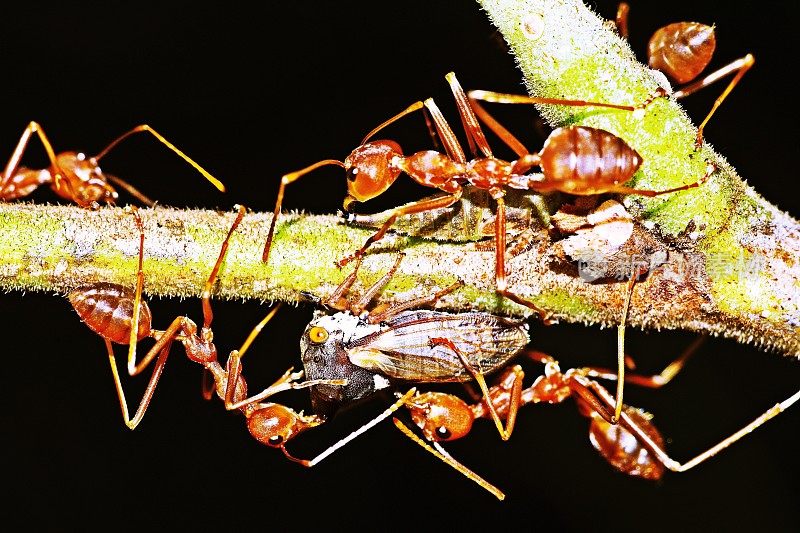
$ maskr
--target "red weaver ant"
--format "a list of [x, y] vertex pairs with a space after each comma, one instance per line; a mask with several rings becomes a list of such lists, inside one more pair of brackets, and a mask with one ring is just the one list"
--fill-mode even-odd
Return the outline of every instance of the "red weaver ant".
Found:
[[[662, 72], [677, 83], [684, 84], [696, 79], [709, 63], [713, 55], [716, 44], [714, 27], [694, 22], [677, 22], [659, 28], [652, 36], [648, 44], [648, 62], [650, 67]], [[748, 54], [720, 68], [698, 80], [675, 91], [672, 96], [677, 99], [687, 96], [731, 74], [736, 74], [728, 85], [716, 100], [709, 112], [698, 128], [696, 143], [698, 149], [702, 144], [704, 128], [717, 109], [754, 63], [753, 54]], [[618, 7], [615, 23], [622, 38], [628, 38], [628, 21], [629, 5], [622, 1]]]
[[[142, 299], [144, 276], [142, 267], [145, 235], [142, 221], [135, 207], [128, 208], [135, 218], [140, 237], [136, 288], [133, 292], [125, 286], [109, 283], [94, 283], [73, 290], [68, 297], [79, 316], [89, 328], [102, 337], [105, 343], [124, 422], [132, 430], [141, 422], [152, 398], [168, 357], [172, 343], [176, 340], [182, 344], [189, 359], [204, 366], [214, 379], [214, 391], [229, 404], [237, 401], [246, 417], [264, 417], [263, 410], [274, 411], [273, 404], [259, 404], [259, 400], [283, 390], [308, 387], [329, 381], [296, 383], [303, 373], [292, 373], [291, 369], [266, 390], [251, 398], [247, 398], [247, 383], [237, 370], [234, 378], [229, 378], [229, 370], [220, 366], [211, 328], [213, 316], [210, 304], [211, 292], [228, 248], [229, 240], [245, 215], [245, 207], [239, 206], [237, 215], [221, 247], [219, 255], [202, 293], [203, 323], [198, 336], [197, 325], [187, 317], [176, 317], [165, 331], [152, 329], [151, 322], [152, 315], [146, 301]], [[152, 375], [134, 416], [130, 417], [127, 402], [118, 372], [112, 343], [129, 344], [127, 369], [130, 376], [139, 374], [156, 358]], [[137, 342], [146, 337], [152, 337], [157, 341], [137, 365], [136, 359]], [[236, 363], [252, 341], [254, 331], [239, 351], [231, 354]], [[308, 426], [322, 422], [315, 417], [302, 417]], [[272, 317], [277, 307], [262, 323]], [[332, 384], [343, 384], [340, 380]]]
[[[590, 442], [614, 468], [626, 474], [647, 479], [660, 479], [664, 468], [677, 472], [685, 472], [720, 452], [770, 419], [778, 415], [800, 399], [800, 391], [773, 407], [741, 429], [687, 462], [681, 463], [671, 458], [663, 449], [663, 439], [651, 421], [651, 416], [640, 410], [625, 406], [617, 422], [613, 420], [614, 398], [594, 378], [617, 379], [617, 375], [609, 370], [594, 368], [577, 368], [562, 372], [553, 357], [537, 351], [525, 351], [526, 356], [545, 365], [545, 372], [528, 388], [519, 390], [524, 374], [519, 365], [507, 368], [481, 402], [471, 405], [453, 395], [436, 392], [417, 394], [405, 402], [413, 421], [421, 430], [427, 442], [421, 439], [395, 417], [394, 422], [397, 427], [418, 444], [472, 479], [502, 500], [502, 492], [474, 475], [449, 455], [437, 442], [458, 439], [468, 434], [475, 419], [488, 416], [488, 408], [506, 417], [508, 431], [513, 430], [518, 409], [521, 405], [540, 403], [560, 403], [570, 397], [575, 398], [581, 413], [591, 419]], [[659, 375], [651, 376], [626, 375], [625, 379], [631, 383], [652, 388], [661, 387], [670, 381], [705, 338], [701, 337]], [[455, 352], [459, 349], [448, 339], [434, 339], [435, 343], [447, 346]]]
[[[548, 314], [534, 303], [508, 289], [505, 260], [506, 240], [505, 193], [507, 188], [546, 193], [556, 191], [579, 195], [593, 195], [605, 193], [636, 194], [650, 197], [689, 189], [703, 184], [717, 168], [712, 162], [708, 164], [706, 174], [697, 182], [661, 191], [635, 189], [625, 185], [643, 162], [640, 155], [620, 138], [604, 130], [579, 126], [558, 128], [551, 133], [540, 152], [534, 154], [493, 118], [474, 100], [469, 100], [452, 72], [446, 75], [471, 147], [479, 149], [483, 156], [468, 161], [458, 140], [444, 117], [432, 99], [414, 103], [405, 110], [376, 127], [344, 161], [324, 160], [282, 177], [275, 209], [261, 260], [267, 261], [285, 187], [320, 166], [332, 164], [341, 166], [346, 170], [348, 194], [342, 207], [347, 211], [354, 202], [363, 202], [381, 195], [404, 172], [420, 184], [439, 189], [446, 195], [410, 203], [395, 209], [381, 227], [353, 254], [339, 261], [339, 266], [362, 256], [370, 245], [382, 238], [398, 217], [450, 206], [460, 199], [465, 183], [487, 191], [497, 203], [495, 229], [495, 285], [498, 293], [537, 312], [542, 320], [548, 322]], [[390, 140], [369, 141], [377, 132], [405, 115], [424, 108], [429, 112], [447, 153], [424, 151], [405, 157], [397, 143]], [[520, 157], [515, 161], [507, 162], [494, 157], [479, 123], [478, 117]], [[527, 102], [582, 106], [595, 106], [628, 111], [643, 110], [654, 99], [665, 94], [661, 91], [637, 107], [573, 100], [527, 98]], [[624, 329], [620, 329], [618, 364], [622, 377]], [[636, 276], [632, 275], [628, 289], [627, 306]], [[621, 387], [615, 415], [619, 415], [622, 405]], [[526, 174], [537, 165], [543, 172], [539, 175]], [[626, 323], [624, 316], [620, 328]]]
[[[154, 202], [131, 185], [117, 177], [102, 171], [98, 162], [123, 140], [136, 133], [147, 132], [183, 159], [200, 173], [219, 190], [224, 192], [224, 185], [152, 128], [147, 125], [139, 125], [115, 139], [95, 157], [86, 157], [84, 153], [70, 152], [56, 153], [40, 125], [31, 121], [23, 133], [0, 178], [0, 200], [7, 201], [27, 196], [41, 185], [49, 184], [56, 194], [83, 207], [96, 207], [100, 202], [114, 204], [119, 195], [109, 182], [114, 183], [148, 206], [152, 206]], [[50, 160], [50, 167], [38, 170], [18, 166], [31, 137], [34, 133], [38, 136]]]

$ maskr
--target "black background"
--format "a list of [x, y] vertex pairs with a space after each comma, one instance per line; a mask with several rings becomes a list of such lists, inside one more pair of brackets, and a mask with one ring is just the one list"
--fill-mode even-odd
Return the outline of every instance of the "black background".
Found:
[[[2, 297], [4, 417], [4, 489], [14, 495], [2, 521], [70, 531], [100, 524], [116, 529], [212, 528], [301, 530], [313, 527], [396, 530], [490, 526], [558, 529], [659, 530], [753, 527], [785, 531], [797, 527], [799, 408], [787, 413], [697, 469], [649, 484], [613, 472], [588, 445], [586, 422], [571, 405], [530, 407], [522, 412], [513, 439], [503, 444], [489, 422], [478, 423], [470, 437], [447, 447], [455, 456], [504, 490], [509, 497], [502, 504], [419, 449], [386, 422], [314, 469], [305, 470], [249, 438], [242, 417], [200, 399], [199, 370], [175, 350], [147, 416], [134, 433], [122, 425], [101, 341], [80, 324], [66, 300], [51, 295], [10, 293]], [[372, 127], [417, 99], [434, 95], [447, 116], [455, 116], [443, 74], [453, 69], [465, 87], [522, 92], [519, 73], [477, 3], [447, 8], [444, 2], [299, 2], [260, 8], [182, 3], [107, 2], [96, 6], [63, 3], [59, 8], [28, 2], [5, 7], [0, 42], [3, 68], [0, 145], [9, 155], [27, 121], [39, 120], [57, 150], [98, 151], [123, 130], [147, 121], [229, 185], [229, 192], [222, 196], [152, 139], [142, 137], [128, 141], [104, 161], [104, 168], [129, 180], [162, 204], [227, 209], [239, 201], [258, 211], [271, 210], [280, 174], [324, 158], [343, 158]], [[752, 51], [758, 61], [707, 128], [707, 138], [767, 198], [797, 217], [800, 211], [795, 165], [796, 88], [786, 79], [798, 50], [792, 32], [799, 14], [791, 2], [730, 8], [716, 1], [633, 2], [630, 41], [642, 59], [650, 33], [668, 21], [695, 20], [718, 25], [716, 67]], [[683, 461], [738, 428], [797, 389], [800, 367], [792, 360], [725, 340], [712, 340], [671, 386], [658, 391], [627, 389], [628, 402], [652, 411], [674, 457]], [[297, 341], [312, 308], [285, 310], [266, 330], [246, 362], [253, 389], [262, 386], [298, 360]], [[557, 356], [564, 365], [613, 364], [615, 331], [565, 325], [533, 326], [534, 345]], [[284, 208], [334, 213], [344, 194], [340, 169], [324, 169], [289, 190]], [[267, 309], [256, 303], [214, 302], [217, 346], [223, 354], [237, 346]], [[686, 332], [630, 333], [629, 347], [644, 372], [658, 370], [693, 337]], [[384, 407], [377, 401], [293, 442], [295, 454], [311, 456]], [[410, 118], [388, 131], [410, 151], [426, 148], [429, 142], [419, 119]], [[200, 317], [200, 301], [152, 301], [157, 326], [179, 314]], [[499, 113], [535, 149], [542, 141], [530, 126], [534, 112]], [[423, 191], [400, 181], [375, 209], [419, 196]], [[709, 88], [684, 103], [698, 123], [717, 93]], [[280, 402], [308, 408], [306, 393], [281, 396]], [[42, 150], [34, 145], [25, 161], [32, 165], [46, 165]], [[616, 2], [591, 3], [602, 15], [613, 17]], [[129, 398], [138, 398], [144, 377], [129, 383]], [[32, 195], [36, 203], [56, 200], [44, 189]]]

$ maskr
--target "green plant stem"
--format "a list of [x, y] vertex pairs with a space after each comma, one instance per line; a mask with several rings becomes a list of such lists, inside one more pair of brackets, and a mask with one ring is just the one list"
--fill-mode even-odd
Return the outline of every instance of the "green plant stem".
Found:
[[[138, 249], [138, 234], [130, 214], [119, 208], [104, 208], [97, 211], [68, 207], [5, 203], [0, 208], [4, 237], [0, 243], [0, 285], [7, 290], [43, 290], [65, 293], [83, 284], [104, 281], [134, 286]], [[297, 302], [307, 298], [307, 292], [321, 298], [329, 294], [351, 269], [339, 270], [333, 262], [357, 248], [371, 232], [348, 227], [332, 216], [287, 215], [279, 224], [270, 264], [266, 266], [259, 261], [271, 214], [247, 214], [233, 238], [213, 294], [215, 298]], [[494, 291], [494, 252], [478, 250], [474, 244], [449, 244], [394, 236], [375, 248], [365, 261], [355, 290], [370, 284], [389, 269], [400, 248], [406, 254], [399, 271], [381, 297], [381, 301], [394, 302], [427, 296], [461, 278], [466, 286], [441, 300], [441, 307], [451, 310], [474, 310], [517, 315], [530, 312], [497, 296]], [[235, 213], [158, 208], [139, 210], [145, 225], [145, 292], [150, 295], [189, 297], [200, 295]], [[646, 327], [687, 329], [731, 336], [743, 341], [783, 338], [785, 342], [774, 346], [791, 355], [800, 352], [796, 334], [784, 324], [762, 319], [750, 321], [709, 307], [701, 285], [676, 282], [659, 270], [637, 286], [629, 319], [632, 324]], [[626, 283], [586, 283], [572, 272], [551, 268], [555, 264], [564, 264], [563, 254], [555, 244], [544, 250], [537, 246], [509, 260], [511, 286], [524, 295], [531, 295], [558, 320], [610, 326], [618, 323]]]
[[[696, 154], [693, 145], [696, 130], [676, 102], [661, 98], [648, 107], [646, 115], [550, 106], [543, 111], [553, 124], [576, 123], [605, 128], [624, 138], [642, 154], [645, 164], [634, 180], [637, 187], [663, 189], [689, 182], [703, 174], [706, 159], [715, 161], [721, 169], [702, 188], [652, 199], [629, 195], [623, 200], [640, 221], [626, 252], [652, 258], [659, 254], [666, 267], [658, 268], [635, 287], [628, 324], [644, 328], [684, 329], [720, 335], [800, 357], [800, 224], [762, 199], [740, 179], [724, 159], [706, 145]], [[577, 0], [495, 1], [481, 0], [483, 7], [511, 44], [533, 95], [635, 104], [653, 94], [657, 85], [650, 72], [635, 60], [628, 46]], [[118, 208], [86, 209], [20, 203], [0, 205], [0, 286], [7, 290], [40, 290], [64, 293], [84, 284], [103, 281], [134, 286], [139, 240], [131, 215]], [[269, 266], [259, 261], [271, 214], [247, 214], [234, 237], [214, 291], [214, 298], [299, 302], [311, 294], [320, 298], [330, 293], [350, 269], [340, 270], [333, 263], [358, 248], [372, 232], [346, 226], [333, 216], [285, 215], [280, 221]], [[400, 249], [406, 254], [400, 269], [380, 298], [389, 303], [427, 296], [461, 278], [466, 286], [441, 300], [443, 309], [474, 310], [513, 315], [529, 315], [531, 311], [496, 295], [494, 281], [494, 252], [469, 243], [453, 244], [393, 235], [370, 249], [355, 289], [372, 283], [389, 269]], [[146, 229], [144, 272], [147, 295], [190, 297], [200, 295], [235, 213], [158, 208], [140, 210]], [[545, 230], [536, 230], [532, 248], [508, 260], [510, 289], [551, 312], [555, 320], [609, 326], [619, 323], [627, 284], [612, 280], [584, 283], [560, 241], [553, 242]], [[532, 39], [523, 23], [539, 16], [544, 32]]]

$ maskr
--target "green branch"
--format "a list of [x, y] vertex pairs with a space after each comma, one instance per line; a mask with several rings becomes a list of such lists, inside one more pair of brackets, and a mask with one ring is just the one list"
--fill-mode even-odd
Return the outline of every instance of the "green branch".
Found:
[[[642, 154], [645, 164], [635, 178], [636, 186], [659, 189], [691, 182], [704, 173], [705, 159], [716, 161], [721, 169], [702, 188], [651, 200], [631, 195], [623, 200], [639, 221], [625, 245], [607, 259], [612, 263], [606, 274], [622, 267], [633, 254], [659, 267], [635, 288], [629, 323], [644, 328], [684, 329], [715, 334], [800, 356], [800, 225], [749, 189], [724, 159], [707, 146], [697, 155], [692, 148], [696, 129], [675, 102], [659, 98], [642, 118], [626, 112], [550, 108], [543, 111], [553, 124], [578, 123], [604, 128], [622, 137]], [[644, 100], [658, 87], [649, 70], [635, 61], [628, 46], [577, 0], [500, 1], [483, 0], [481, 4], [512, 46], [533, 95], [635, 104]], [[99, 281], [134, 285], [139, 240], [131, 216], [117, 207], [90, 211], [72, 207], [0, 204], [0, 285], [7, 290], [42, 290], [63, 293], [82, 284]], [[325, 297], [345, 276], [333, 263], [362, 245], [373, 230], [349, 227], [333, 216], [282, 216], [268, 267], [260, 259], [270, 214], [248, 214], [233, 239], [214, 294], [220, 298], [301, 301], [307, 293]], [[371, 249], [360, 276], [360, 287], [371, 283], [388, 270], [400, 249], [407, 254], [398, 273], [381, 298], [393, 302], [429, 295], [461, 278], [466, 286], [443, 299], [442, 308], [522, 315], [531, 311], [497, 296], [494, 290], [494, 252], [472, 243], [437, 242], [416, 231], [417, 237], [392, 236]], [[581, 277], [574, 260], [581, 255], [573, 241], [553, 241], [546, 229], [528, 221], [534, 246], [509, 260], [510, 288], [553, 313], [556, 320], [608, 326], [619, 322], [626, 284], [609, 280], [588, 284]], [[151, 295], [195, 297], [201, 293], [234, 213], [158, 208], [140, 210], [146, 227], [145, 292]], [[531, 33], [530, 20], [541, 20], [542, 34]]]

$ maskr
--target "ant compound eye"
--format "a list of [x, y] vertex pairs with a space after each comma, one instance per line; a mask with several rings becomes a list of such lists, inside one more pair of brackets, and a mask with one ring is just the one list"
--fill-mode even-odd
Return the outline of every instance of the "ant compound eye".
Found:
[[358, 175], [359, 171], [360, 170], [356, 167], [352, 167], [347, 170], [346, 176], [348, 181], [353, 182], [355, 181]]
[[452, 435], [451, 431], [446, 427], [444, 426], [441, 426], [437, 427], [435, 432], [438, 439], [445, 440], [449, 439]]
[[328, 331], [324, 328], [319, 326], [315, 326], [310, 329], [308, 335], [311, 342], [315, 344], [321, 344], [325, 342], [329, 337]]
[[283, 436], [279, 435], [275, 435], [268, 438], [268, 445], [277, 447], [281, 445], [284, 441], [284, 440]]

